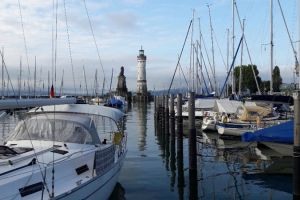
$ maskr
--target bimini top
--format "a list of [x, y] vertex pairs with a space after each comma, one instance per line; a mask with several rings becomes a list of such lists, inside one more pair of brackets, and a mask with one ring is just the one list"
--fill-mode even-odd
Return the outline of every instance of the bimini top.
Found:
[[30, 114], [39, 113], [45, 113], [49, 112], [54, 113], [52, 112], [61, 113], [73, 113], [84, 114], [97, 115], [110, 118], [114, 120], [115, 121], [119, 121], [125, 114], [119, 110], [114, 108], [96, 105], [80, 104], [62, 104], [64, 105], [59, 105], [45, 106], [31, 109], [29, 112]]

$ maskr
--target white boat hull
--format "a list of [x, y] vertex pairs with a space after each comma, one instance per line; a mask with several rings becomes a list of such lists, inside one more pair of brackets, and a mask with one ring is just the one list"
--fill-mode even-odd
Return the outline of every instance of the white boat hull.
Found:
[[204, 131], [217, 131], [216, 126], [216, 124], [214, 120], [210, 119], [204, 119], [202, 123], [201, 129]]
[[124, 160], [126, 154], [123, 154], [122, 158], [120, 158], [119, 162], [115, 164], [113, 168], [103, 175], [95, 178], [87, 182], [80, 187], [65, 193], [55, 198], [55, 199], [66, 200], [82, 199], [93, 200], [108, 199], [112, 193], [115, 186], [117, 182]]
[[217, 127], [218, 132], [220, 135], [229, 136], [233, 136], [240, 137], [243, 133], [247, 132], [251, 132], [254, 130], [248, 129], [243, 129], [235, 128], [221, 127]]

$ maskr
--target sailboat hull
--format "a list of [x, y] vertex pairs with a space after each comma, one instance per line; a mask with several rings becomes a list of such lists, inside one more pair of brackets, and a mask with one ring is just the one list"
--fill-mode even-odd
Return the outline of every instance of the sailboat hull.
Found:
[[108, 199], [113, 191], [114, 188], [117, 182], [125, 157], [126, 154], [123, 154], [118, 163], [115, 164], [113, 168], [111, 168], [108, 172], [101, 176], [96, 177], [93, 179], [85, 183], [80, 187], [76, 188], [75, 189], [65, 193], [53, 199], [65, 200], [84, 199], [91, 200]]

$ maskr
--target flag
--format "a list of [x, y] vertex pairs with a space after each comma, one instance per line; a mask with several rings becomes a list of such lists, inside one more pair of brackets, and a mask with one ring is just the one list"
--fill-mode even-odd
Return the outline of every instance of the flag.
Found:
[[55, 97], [54, 88], [52, 84], [50, 92], [50, 98], [54, 98]]

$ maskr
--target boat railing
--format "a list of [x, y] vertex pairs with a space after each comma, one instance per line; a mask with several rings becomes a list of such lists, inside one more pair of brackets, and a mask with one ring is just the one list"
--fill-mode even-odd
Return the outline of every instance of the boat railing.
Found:
[[116, 150], [114, 145], [111, 146], [107, 148], [96, 151], [95, 156], [95, 168], [97, 176], [101, 175], [108, 171], [111, 167], [115, 161], [115, 150]]

